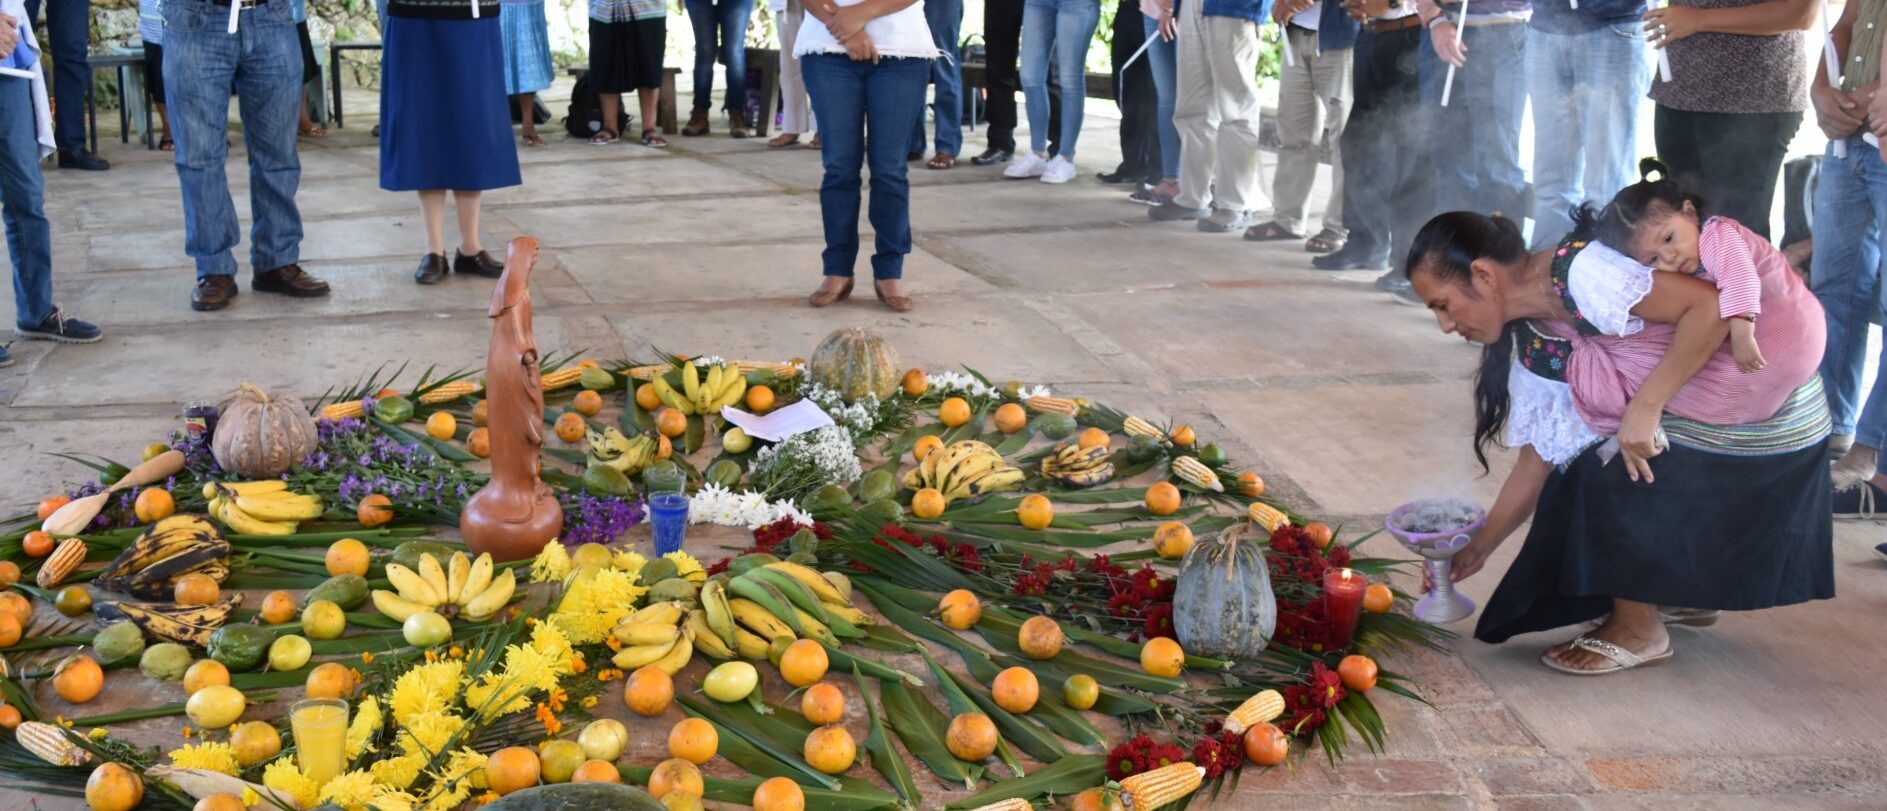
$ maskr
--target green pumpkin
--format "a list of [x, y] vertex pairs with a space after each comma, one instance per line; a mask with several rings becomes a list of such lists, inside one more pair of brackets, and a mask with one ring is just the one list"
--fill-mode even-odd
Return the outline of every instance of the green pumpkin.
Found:
[[485, 811], [595, 811], [600, 808], [615, 811], [665, 811], [666, 806], [652, 798], [642, 789], [626, 785], [606, 783], [563, 783], [528, 788], [506, 796], [484, 807]]
[[1173, 602], [1173, 627], [1179, 642], [1188, 653], [1248, 661], [1264, 650], [1276, 627], [1277, 607], [1259, 534], [1251, 531], [1251, 523], [1240, 523], [1222, 532], [1199, 539], [1181, 560]]
[[809, 361], [809, 374], [812, 381], [835, 391], [848, 403], [870, 396], [885, 400], [899, 389], [901, 374], [898, 354], [887, 340], [865, 329], [854, 327], [832, 332], [816, 349]]

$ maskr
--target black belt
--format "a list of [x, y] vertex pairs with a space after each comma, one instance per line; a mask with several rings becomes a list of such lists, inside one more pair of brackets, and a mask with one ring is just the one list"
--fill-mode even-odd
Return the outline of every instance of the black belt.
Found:
[[241, 10], [246, 10], [268, 5], [266, 0], [213, 0], [213, 3], [218, 6], [227, 7], [231, 6], [232, 2]]
[[1416, 27], [1421, 23], [1418, 15], [1409, 15], [1404, 17], [1387, 20], [1372, 20], [1367, 24], [1370, 32], [1380, 34], [1394, 32]]
[[1312, 29], [1298, 24], [1294, 22], [1287, 23], [1287, 29], [1291, 31], [1312, 33], [1316, 33], [1316, 29]]

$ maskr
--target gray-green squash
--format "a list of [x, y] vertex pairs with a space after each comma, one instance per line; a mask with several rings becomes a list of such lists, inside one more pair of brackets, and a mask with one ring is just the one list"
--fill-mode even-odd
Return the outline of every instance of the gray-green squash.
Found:
[[1277, 607], [1266, 564], [1261, 536], [1248, 523], [1242, 522], [1214, 535], [1200, 539], [1182, 559], [1176, 585], [1173, 622], [1177, 639], [1189, 654], [1247, 660], [1263, 650], [1276, 629]]

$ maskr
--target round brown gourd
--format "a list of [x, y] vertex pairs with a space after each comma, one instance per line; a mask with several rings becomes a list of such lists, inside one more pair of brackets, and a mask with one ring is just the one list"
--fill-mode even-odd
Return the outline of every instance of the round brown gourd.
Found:
[[223, 407], [211, 444], [212, 454], [220, 467], [246, 479], [254, 480], [279, 477], [314, 450], [317, 437], [315, 424], [311, 415], [298, 399], [289, 395], [273, 396], [246, 381]]

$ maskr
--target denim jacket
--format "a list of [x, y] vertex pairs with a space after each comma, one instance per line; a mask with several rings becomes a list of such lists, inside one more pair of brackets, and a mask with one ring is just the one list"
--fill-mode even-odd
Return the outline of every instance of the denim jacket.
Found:
[[1211, 17], [1228, 17], [1248, 20], [1259, 26], [1265, 25], [1269, 18], [1271, 0], [1203, 0], [1201, 15]]

